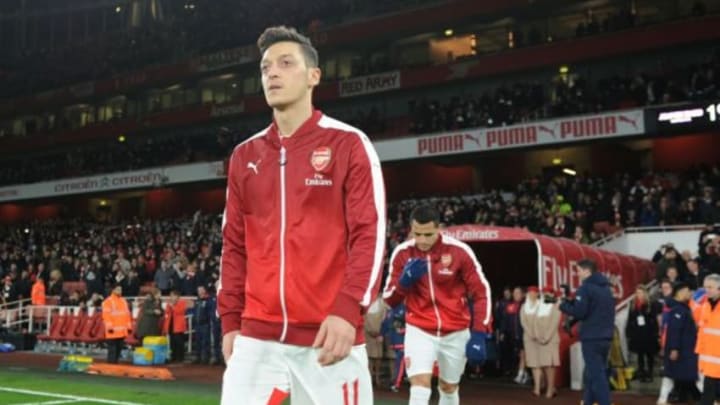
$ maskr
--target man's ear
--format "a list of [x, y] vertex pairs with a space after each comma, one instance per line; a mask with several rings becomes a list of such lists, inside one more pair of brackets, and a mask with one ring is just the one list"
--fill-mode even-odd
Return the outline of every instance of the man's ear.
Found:
[[317, 86], [320, 82], [322, 74], [321, 69], [318, 67], [310, 67], [312, 68], [308, 68], [308, 75], [309, 87], [313, 87]]

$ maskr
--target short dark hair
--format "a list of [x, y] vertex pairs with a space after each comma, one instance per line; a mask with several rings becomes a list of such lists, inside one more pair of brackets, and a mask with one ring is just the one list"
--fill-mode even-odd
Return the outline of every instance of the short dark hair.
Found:
[[307, 36], [300, 34], [295, 28], [284, 26], [274, 26], [266, 29], [260, 36], [257, 41], [257, 45], [261, 55], [270, 47], [275, 44], [281, 42], [293, 42], [299, 45], [303, 54], [307, 67], [319, 67], [319, 58], [318, 53]]
[[690, 289], [690, 285], [684, 282], [677, 282], [673, 284], [672, 296], [673, 295], [674, 296], [681, 290], [686, 288]]
[[577, 266], [580, 268], [588, 270], [593, 274], [597, 272], [597, 266], [595, 262], [593, 260], [585, 258], [577, 262]]
[[440, 222], [440, 217], [438, 211], [432, 206], [428, 204], [424, 204], [415, 208], [412, 212], [410, 217], [411, 221], [414, 221], [420, 224], [425, 224], [431, 222], [438, 226]]

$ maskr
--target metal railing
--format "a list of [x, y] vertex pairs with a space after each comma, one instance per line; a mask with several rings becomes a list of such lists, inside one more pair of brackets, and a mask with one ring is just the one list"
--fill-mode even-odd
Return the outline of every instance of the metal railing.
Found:
[[[622, 229], [599, 240], [593, 243], [592, 246], [599, 247], [628, 233], [637, 233], [660, 232], [694, 231], [698, 230], [702, 230], [706, 228], [707, 224], [689, 224], [687, 225], [655, 226], [639, 227], [630, 227]], [[715, 227], [720, 227], [720, 224], [714, 224]]]
[[[81, 306], [53, 305], [28, 305], [32, 299], [23, 299], [0, 305], [0, 324], [8, 330], [21, 330], [28, 333], [42, 333], [49, 335], [54, 316], [70, 313], [74, 315], [80, 314]], [[123, 297], [127, 300], [133, 319], [139, 319], [142, 303], [147, 297], [141, 296], [139, 297]], [[188, 327], [186, 331], [187, 339], [187, 353], [193, 353], [193, 336], [196, 332], [193, 323], [193, 314], [185, 314]], [[91, 306], [86, 308], [87, 316], [92, 316], [97, 309]], [[198, 297], [180, 297], [186, 301], [196, 301]], [[162, 297], [161, 300], [164, 305], [170, 297]]]
[[18, 325], [22, 325], [25, 321], [23, 314], [31, 300], [29, 298], [6, 303], [0, 305], [0, 320], [4, 328], [10, 330], [18, 327]]

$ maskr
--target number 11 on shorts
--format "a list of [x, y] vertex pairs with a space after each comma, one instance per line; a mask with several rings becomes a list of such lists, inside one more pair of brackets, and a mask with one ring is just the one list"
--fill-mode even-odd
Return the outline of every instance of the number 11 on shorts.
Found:
[[343, 384], [342, 388], [343, 390], [343, 405], [359, 405], [359, 394], [358, 390], [359, 386], [359, 379], [356, 379], [350, 384], [347, 382]]

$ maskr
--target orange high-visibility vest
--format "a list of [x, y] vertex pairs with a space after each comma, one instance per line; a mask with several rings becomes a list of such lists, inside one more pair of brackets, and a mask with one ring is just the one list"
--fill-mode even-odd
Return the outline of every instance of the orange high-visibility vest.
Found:
[[[180, 299], [175, 305], [168, 304], [166, 308], [163, 329], [164, 333], [183, 333], [187, 331], [187, 324], [185, 316], [186, 308], [186, 302]], [[172, 317], [173, 328], [169, 331], [170, 321]]]
[[107, 339], [113, 339], [124, 338], [128, 336], [131, 325], [131, 315], [126, 300], [121, 297], [112, 294], [102, 302], [102, 317], [105, 328], [105, 335]]
[[715, 378], [720, 378], [720, 303], [717, 304], [713, 310], [708, 299], [701, 306], [699, 310], [698, 324], [698, 336], [696, 344], [696, 353], [698, 354], [699, 370], [704, 376]]
[[46, 305], [46, 297], [45, 286], [42, 280], [38, 280], [32, 285], [31, 296], [31, 301], [32, 305]]

